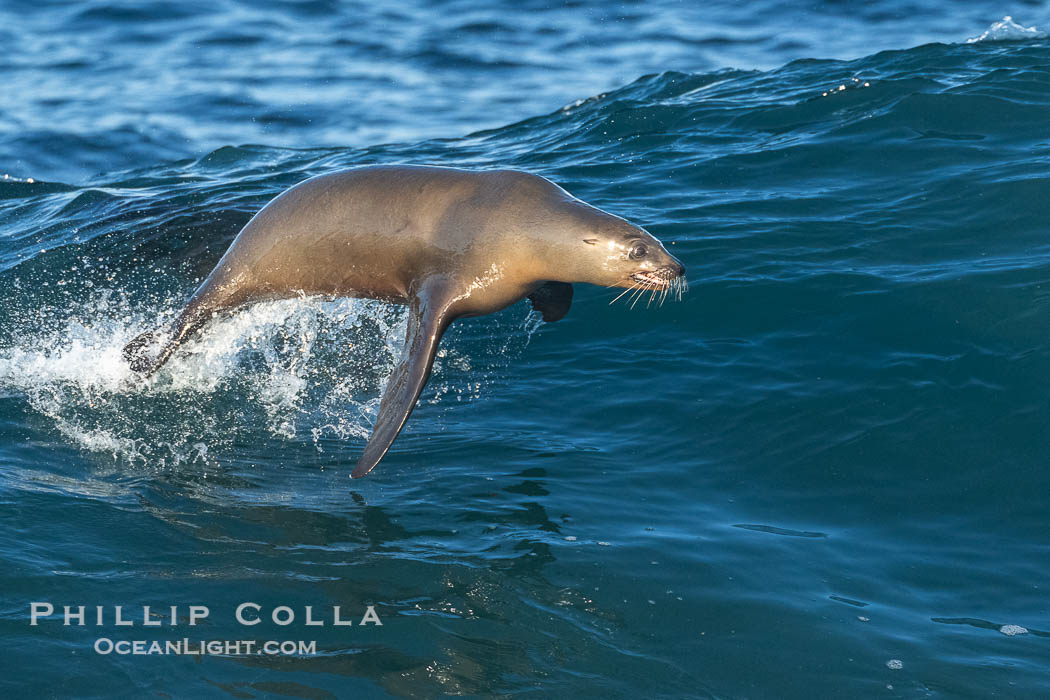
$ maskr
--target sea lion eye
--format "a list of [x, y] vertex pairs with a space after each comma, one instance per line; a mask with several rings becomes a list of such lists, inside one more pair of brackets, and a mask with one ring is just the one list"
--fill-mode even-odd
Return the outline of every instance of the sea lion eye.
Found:
[[645, 256], [647, 252], [647, 247], [642, 243], [636, 243], [629, 253], [629, 257], [636, 260], [641, 258]]

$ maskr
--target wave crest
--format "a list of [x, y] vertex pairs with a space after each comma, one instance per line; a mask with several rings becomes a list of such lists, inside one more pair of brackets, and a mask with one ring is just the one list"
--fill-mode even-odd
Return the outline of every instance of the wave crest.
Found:
[[975, 43], [987, 41], [1007, 41], [1044, 38], [1048, 36], [1046, 32], [1039, 31], [1035, 26], [1026, 27], [1014, 21], [1012, 16], [1007, 15], [1001, 20], [994, 23], [986, 30], [978, 36], [967, 39], [966, 43]]

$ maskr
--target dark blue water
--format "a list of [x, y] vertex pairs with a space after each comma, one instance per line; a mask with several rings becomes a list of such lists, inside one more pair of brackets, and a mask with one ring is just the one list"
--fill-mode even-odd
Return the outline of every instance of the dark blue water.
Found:
[[[1045, 7], [1014, 3], [636, 3], [375, 5], [230, 1], [211, 3], [7, 3], [0, 7], [0, 284], [0, 692], [5, 697], [665, 697], [1045, 697], [1050, 691], [1050, 430], [1050, 45]], [[366, 480], [348, 480], [403, 334], [402, 311], [379, 303], [311, 298], [259, 305], [213, 323], [148, 385], [134, 384], [119, 354], [123, 343], [176, 311], [254, 211], [285, 188], [310, 176], [362, 164], [399, 162], [524, 169], [550, 178], [587, 201], [648, 227], [688, 266], [690, 290], [681, 302], [629, 309], [608, 290], [581, 286], [567, 318], [545, 325], [523, 305], [454, 326], [421, 404], [388, 457]], [[190, 656], [97, 654], [96, 640], [182, 640], [314, 640], [316, 654]], [[63, 626], [60, 614], [30, 625], [31, 602], [87, 607], [86, 626]], [[373, 604], [383, 626], [333, 626], [334, 604], [356, 621]], [[263, 606], [259, 626], [239, 626], [232, 611], [246, 600]], [[267, 618], [281, 604], [298, 616], [285, 627]], [[161, 613], [162, 627], [142, 626], [142, 605]], [[209, 617], [190, 627], [189, 605], [209, 606]], [[114, 605], [138, 624], [114, 625]], [[306, 605], [328, 624], [306, 626]]]

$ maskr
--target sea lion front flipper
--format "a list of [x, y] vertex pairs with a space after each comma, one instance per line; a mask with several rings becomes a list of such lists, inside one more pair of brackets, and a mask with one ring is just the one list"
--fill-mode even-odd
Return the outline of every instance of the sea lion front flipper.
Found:
[[565, 316], [571, 305], [573, 294], [573, 286], [569, 283], [552, 281], [544, 284], [528, 296], [535, 310], [541, 312], [545, 322], [556, 322]]
[[414, 408], [418, 398], [430, 375], [435, 355], [441, 338], [452, 319], [445, 296], [435, 283], [424, 287], [410, 303], [405, 345], [399, 363], [388, 380], [382, 397], [376, 422], [364, 451], [351, 476], [358, 479], [369, 473], [385, 455], [401, 430]]

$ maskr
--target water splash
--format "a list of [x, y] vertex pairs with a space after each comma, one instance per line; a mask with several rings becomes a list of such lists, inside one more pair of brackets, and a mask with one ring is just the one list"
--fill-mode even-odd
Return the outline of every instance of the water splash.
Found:
[[[24, 329], [0, 351], [0, 395], [23, 399], [33, 411], [46, 418], [64, 439], [84, 449], [114, 458], [113, 467], [135, 465], [153, 470], [215, 460], [227, 446], [260, 433], [274, 440], [311, 444], [320, 453], [324, 439], [368, 438], [383, 388], [401, 353], [406, 320], [404, 307], [365, 300], [311, 297], [265, 302], [212, 321], [148, 381], [131, 371], [121, 354], [124, 345], [142, 331], [170, 322], [176, 307], [135, 311], [122, 295], [102, 289], [76, 311], [60, 319], [55, 307], [23, 314]], [[451, 397], [457, 402], [479, 398], [493, 368], [504, 364], [507, 356], [520, 353], [538, 328], [537, 315], [528, 311], [522, 324], [498, 320], [488, 330], [498, 343], [481, 343], [476, 359], [456, 342], [458, 330], [446, 335], [425, 400], [432, 405]]]
[[[294, 440], [301, 413], [340, 414], [339, 422], [353, 421], [353, 428], [342, 432], [357, 435], [367, 433], [368, 423], [357, 408], [375, 398], [360, 399], [361, 395], [376, 394], [398, 353], [401, 320], [397, 309], [378, 308], [357, 300], [330, 301], [303, 299], [258, 304], [249, 311], [213, 321], [197, 341], [189, 343], [156, 377], [144, 382], [130, 371], [121, 355], [122, 346], [139, 332], [170, 317], [170, 311], [128, 317], [129, 310], [111, 294], [103, 292], [63, 323], [39, 324], [51, 330], [22, 336], [17, 344], [0, 350], [0, 388], [23, 397], [32, 409], [49, 419], [65, 438], [87, 450], [110, 454], [121, 462], [168, 466], [205, 458], [211, 447], [232, 441], [239, 434], [262, 425], [272, 435]], [[318, 402], [310, 400], [311, 393], [324, 392], [322, 374], [334, 374], [340, 365], [353, 364], [353, 349], [368, 346], [369, 370], [364, 372], [360, 363]], [[337, 329], [345, 330], [353, 340], [344, 344], [333, 341]]]

